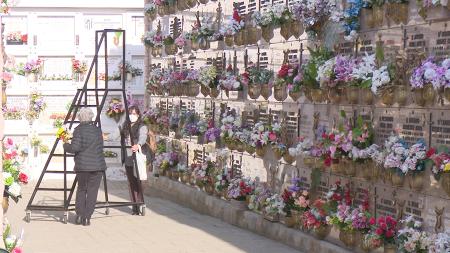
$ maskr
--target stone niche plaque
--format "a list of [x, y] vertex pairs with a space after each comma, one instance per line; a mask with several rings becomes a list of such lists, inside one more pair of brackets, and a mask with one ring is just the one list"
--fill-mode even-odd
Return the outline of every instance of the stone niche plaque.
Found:
[[264, 162], [263, 159], [255, 159], [253, 156], [245, 155], [243, 156], [242, 157], [242, 164], [241, 169], [244, 176], [248, 176], [253, 178], [255, 177], [259, 177], [261, 181], [267, 181], [267, 170], [264, 166]]
[[374, 110], [372, 107], [366, 106], [361, 106], [357, 108], [357, 117], [361, 116], [363, 122], [368, 123], [372, 125], [373, 124]]
[[373, 205], [375, 198], [375, 189], [370, 182], [359, 180], [352, 179], [351, 183], [352, 195], [354, 199], [353, 205], [356, 207], [362, 204], [363, 204], [364, 199], [366, 198], [365, 193], [365, 191], [367, 191], [369, 204], [369, 209], [372, 214], [375, 210], [375, 206]]
[[398, 115], [398, 110], [390, 108], [375, 108], [374, 115], [374, 120], [375, 142], [379, 145], [383, 145], [385, 140], [394, 132], [397, 119]]
[[431, 113], [431, 123], [432, 121], [431, 130], [431, 141], [430, 146], [434, 147], [438, 147], [442, 145], [450, 146], [450, 111], [448, 110], [433, 110]]
[[299, 135], [305, 137], [309, 138], [313, 138], [314, 136], [314, 132], [313, 128], [314, 124], [314, 105], [310, 104], [303, 104], [300, 109], [299, 131]]
[[423, 212], [423, 216], [425, 228], [424, 229], [430, 232], [439, 232], [448, 231], [450, 228], [450, 202], [448, 199], [444, 199], [436, 197], [430, 196], [426, 196], [428, 197], [424, 198], [426, 208], [424, 208]]
[[300, 126], [299, 128], [300, 136], [312, 139], [315, 139], [318, 128], [325, 128], [326, 130], [330, 130], [332, 126], [332, 120], [329, 120], [331, 116], [329, 106], [325, 104], [321, 104], [315, 105], [306, 104], [301, 107], [300, 112]]
[[430, 38], [431, 34], [429, 34], [429, 28], [426, 26], [412, 26], [414, 27], [410, 27], [406, 28], [407, 39], [406, 46], [406, 50], [407, 54], [411, 56], [415, 54], [419, 51], [419, 52], [428, 51], [428, 49], [430, 42], [427, 40]]
[[394, 194], [395, 190], [393, 188], [389, 187], [385, 187], [381, 186], [382, 187], [376, 187], [375, 202], [375, 212], [376, 216], [384, 216], [388, 215], [394, 217], [396, 217], [396, 204]]
[[429, 130], [429, 126], [428, 121], [429, 114], [426, 110], [420, 109], [403, 109], [399, 111], [398, 118], [397, 126], [400, 130], [400, 135], [405, 141], [409, 145], [415, 144], [418, 140], [423, 139], [428, 143]]
[[430, 36], [427, 38], [430, 38], [430, 46], [431, 52], [435, 57], [437, 61], [443, 60], [449, 57], [450, 55], [450, 32], [448, 29], [448, 22], [438, 22], [434, 23], [431, 23], [430, 26]]

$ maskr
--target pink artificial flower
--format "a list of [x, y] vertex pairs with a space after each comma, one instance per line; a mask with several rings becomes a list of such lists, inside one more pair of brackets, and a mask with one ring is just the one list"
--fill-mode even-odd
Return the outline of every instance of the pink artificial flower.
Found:
[[276, 134], [274, 132], [270, 132], [269, 134], [269, 138], [271, 141], [275, 141], [277, 138]]
[[13, 253], [22, 253], [22, 249], [18, 247], [16, 247], [10, 252]]
[[329, 148], [331, 157], [334, 157], [335, 151], [336, 153], [336, 148], [337, 150], [336, 146], [330, 146]]

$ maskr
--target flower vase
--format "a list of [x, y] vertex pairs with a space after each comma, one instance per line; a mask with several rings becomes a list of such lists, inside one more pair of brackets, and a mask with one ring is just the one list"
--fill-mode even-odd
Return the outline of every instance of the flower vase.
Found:
[[312, 168], [314, 165], [314, 158], [310, 156], [306, 156], [304, 157], [303, 158], [303, 165], [304, 165], [309, 168]]
[[214, 191], [214, 186], [210, 184], [207, 184], [205, 187], [205, 192], [209, 195], [213, 195]]
[[283, 152], [282, 154], [281, 150], [276, 147], [272, 147], [272, 150], [276, 159], [277, 160], [281, 160], [282, 156], [283, 158]]
[[197, 0], [200, 1], [198, 2], [202, 4], [206, 4], [210, 1], [208, 0]]
[[196, 184], [195, 176], [191, 174], [189, 180], [189, 184], [195, 186], [193, 185], [197, 185]]
[[279, 214], [269, 214], [264, 212], [263, 214], [263, 218], [271, 222], [279, 222], [280, 219]]
[[286, 40], [287, 40], [291, 37], [290, 26], [290, 22], [286, 22], [282, 24], [281, 23], [280, 31], [280, 35]]
[[7, 104], [7, 99], [6, 90], [7, 86], [6, 84], [2, 84], [2, 105], [4, 108]]
[[299, 91], [289, 91], [289, 96], [290, 96], [292, 100], [296, 102], [300, 97], [301, 96], [301, 92]]
[[425, 173], [423, 172], [413, 172], [412, 174], [411, 172], [410, 182], [410, 186], [413, 190], [418, 191], [422, 190], [422, 189], [424, 185], [425, 177]]
[[359, 99], [360, 94], [359, 93], [359, 88], [357, 87], [350, 87], [346, 89], [347, 97], [348, 102], [351, 104], [357, 104]]
[[191, 50], [193, 51], [197, 51], [199, 49], [199, 45], [197, 41], [198, 40], [191, 40]]
[[216, 86], [215, 88], [211, 88], [210, 91], [210, 97], [215, 98], [217, 98], [219, 96], [220, 92], [220, 91]]
[[283, 101], [287, 98], [287, 89], [285, 85], [276, 85], [278, 86], [274, 86], [274, 96], [275, 100], [282, 102]]
[[176, 5], [178, 10], [181, 11], [183, 11], [187, 9], [188, 8], [185, 2], [185, 0], [177, 0], [177, 1]]
[[355, 231], [346, 231], [340, 230], [339, 235], [339, 239], [343, 242], [346, 247], [353, 248], [355, 247], [358, 241], [358, 233]]
[[256, 147], [255, 151], [258, 156], [260, 157], [264, 157], [266, 153], [266, 147], [264, 146], [262, 147]]
[[247, 205], [246, 201], [242, 200], [241, 201], [239, 200], [231, 199], [230, 201], [231, 205], [240, 210], [245, 210], [247, 209]]
[[435, 100], [436, 94], [436, 93], [432, 85], [427, 85], [424, 89], [423, 97], [426, 103], [433, 105]]
[[390, 19], [396, 24], [406, 24], [408, 23], [409, 9], [409, 4], [407, 3], [385, 3], [387, 4], [386, 13], [386, 17]]
[[224, 41], [226, 46], [229, 47], [233, 47], [234, 43], [234, 37], [229, 35], [228, 35], [224, 37]]
[[[356, 175], [356, 166], [357, 168], [356, 162], [345, 160], [343, 168], [346, 175], [352, 177]], [[342, 163], [342, 160], [341, 161]]]
[[248, 94], [251, 99], [256, 99], [260, 96], [261, 92], [261, 86], [259, 85], [252, 84], [254, 85], [249, 85], [248, 88]]
[[440, 175], [440, 177], [439, 182], [441, 187], [448, 196], [450, 196], [450, 173], [446, 172], [445, 172]]
[[260, 29], [259, 29], [256, 27], [251, 27], [248, 29], [247, 44], [257, 44], [261, 36]]
[[126, 80], [127, 82], [131, 82], [133, 78], [132, 73], [126, 73]]
[[9, 198], [8, 196], [4, 197], [6, 196], [3, 197], [2, 207], [3, 211], [3, 215], [5, 215], [7, 212], [9, 208]]
[[301, 212], [297, 210], [291, 210], [291, 215], [293, 219], [295, 224], [294, 223], [294, 227], [299, 228], [300, 228], [301, 219], [302, 215], [302, 212]]
[[384, 251], [382, 252], [387, 253], [396, 253], [397, 251], [397, 246], [394, 244], [384, 244]]
[[404, 180], [405, 176], [403, 175], [401, 175], [397, 172], [393, 172], [391, 176], [391, 182], [394, 187], [402, 187], [404, 183]]
[[384, 17], [384, 10], [383, 6], [379, 6], [375, 5], [373, 7], [372, 5], [373, 19], [373, 23], [374, 27], [379, 27], [383, 25]]
[[420, 106], [424, 106], [426, 103], [426, 101], [424, 97], [424, 88], [417, 88], [413, 90], [414, 94], [414, 99], [416, 104]]
[[241, 46], [245, 44], [245, 31], [241, 30], [242, 31], [238, 31], [234, 36], [234, 41], [236, 46]]
[[175, 45], [177, 44], [168, 44], [170, 45], [165, 45], [165, 53], [168, 55], [173, 55], [177, 53], [178, 49], [179, 48]]
[[167, 10], [167, 14], [172, 15], [176, 13], [177, 12], [177, 8], [176, 3], [169, 3], [168, 6]]
[[188, 184], [190, 180], [190, 175], [187, 173], [182, 173], [181, 175], [180, 173], [180, 178], [181, 182], [186, 183], [184, 184]]
[[361, 88], [360, 92], [363, 104], [368, 105], [372, 105], [374, 98], [374, 96], [371, 90], [367, 88]]
[[360, 166], [356, 167], [359, 168], [361, 170], [363, 178], [368, 181], [371, 181], [377, 177], [377, 173], [376, 172], [377, 168], [374, 163], [374, 162], [370, 160], [362, 163], [358, 164]]
[[148, 13], [146, 14], [148, 18], [152, 21], [156, 19], [157, 15], [157, 13], [158, 12], [154, 11], [150, 13]]
[[[362, 8], [361, 11], [360, 17], [364, 19], [364, 22], [368, 28], [374, 28], [374, 22], [373, 13], [371, 9], [366, 8]], [[362, 21], [361, 23], [363, 23]]]
[[313, 102], [318, 103], [322, 102], [323, 100], [323, 91], [320, 89], [312, 89], [311, 92], [311, 97], [313, 101]]
[[317, 239], [322, 240], [326, 238], [329, 234], [331, 230], [331, 226], [325, 225], [321, 225], [321, 226], [312, 230], [314, 235]]
[[295, 217], [291, 215], [289, 216], [283, 216], [283, 222], [288, 228], [292, 228], [295, 227], [296, 224]]
[[166, 15], [166, 5], [160, 5], [159, 7], [158, 5], [157, 11], [158, 15], [162, 17]]
[[151, 47], [151, 54], [153, 57], [157, 57], [158, 56], [157, 51], [158, 50], [154, 47]]
[[196, 97], [198, 96], [200, 92], [199, 85], [194, 81], [190, 81], [187, 86], [187, 94], [185, 95], [192, 97]]
[[249, 144], [245, 144], [245, 151], [249, 154], [251, 155], [255, 153], [255, 148]]
[[206, 85], [201, 85], [200, 91], [204, 97], [208, 96], [210, 94], [210, 90], [209, 87], [205, 86]]
[[443, 92], [445, 98], [449, 103], [450, 101], [450, 88], [445, 88], [444, 90], [444, 94]]
[[243, 142], [239, 141], [238, 141], [236, 145], [236, 150], [239, 152], [244, 152], [245, 150], [245, 144]]
[[294, 20], [291, 23], [291, 33], [297, 40], [304, 31], [303, 24], [301, 22]]
[[269, 26], [263, 26], [262, 25], [261, 30], [262, 37], [268, 44], [270, 41], [274, 36], [274, 29], [272, 25], [267, 25]]
[[396, 87], [396, 100], [399, 105], [403, 106], [407, 104], [408, 99], [408, 95], [409, 95], [407, 86], [403, 85], [399, 85], [401, 86]]
[[338, 104], [341, 101], [342, 89], [336, 88], [330, 88], [328, 91], [328, 98], [330, 102], [334, 104]]
[[197, 1], [195, 0], [185, 0], [185, 2], [188, 8], [192, 8], [196, 6], [197, 5]]
[[288, 153], [290, 152], [285, 152], [284, 156], [283, 154], [283, 159], [284, 159], [286, 163], [291, 164], [293, 164], [296, 159], [294, 159], [296, 158], [292, 156]]
[[210, 43], [207, 39], [207, 38], [204, 37], [200, 37], [198, 40], [199, 48], [203, 50], [208, 50], [210, 47]]
[[271, 95], [271, 89], [269, 85], [270, 84], [264, 84], [262, 85], [261, 86], [261, 96], [266, 100], [268, 100]]
[[340, 164], [343, 163], [342, 160], [337, 159], [333, 159], [331, 165], [330, 164], [331, 171], [335, 174], [341, 174], [342, 172]]
[[395, 94], [394, 93], [391, 89], [385, 89], [387, 90], [383, 90], [381, 94], [381, 100], [384, 105], [389, 106], [393, 105], [394, 103]]
[[27, 76], [29, 82], [37, 82], [38, 78], [37, 74], [33, 73], [29, 73]]

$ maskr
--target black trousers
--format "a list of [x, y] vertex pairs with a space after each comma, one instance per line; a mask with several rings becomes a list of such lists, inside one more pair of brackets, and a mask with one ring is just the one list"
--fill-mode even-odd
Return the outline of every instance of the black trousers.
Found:
[[77, 215], [83, 218], [88, 218], [90, 219], [94, 211], [98, 193], [99, 188], [103, 174], [102, 170], [94, 172], [76, 172], [78, 184], [76, 195], [76, 211]]
[[[134, 174], [134, 167], [132, 166], [127, 166], [126, 164], [125, 168], [128, 181], [129, 184], [130, 196], [132, 202], [142, 202], [144, 201], [142, 189], [141, 180], [137, 178]], [[137, 209], [137, 204], [133, 207], [136, 211]]]

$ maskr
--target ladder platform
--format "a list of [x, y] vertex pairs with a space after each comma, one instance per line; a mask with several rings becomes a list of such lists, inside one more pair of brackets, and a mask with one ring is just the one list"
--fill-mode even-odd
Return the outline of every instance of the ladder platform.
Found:
[[62, 154], [52, 154], [52, 156], [59, 157], [64, 157], [64, 156], [69, 157], [73, 157], [76, 155], [72, 154], [64, 154], [66, 155]]
[[56, 170], [49, 170], [45, 171], [48, 173], [61, 174], [65, 174], [63, 173], [70, 174], [77, 174], [73, 171], [68, 171], [60, 170], [62, 171]]
[[48, 191], [66, 191], [69, 189], [61, 188], [51, 188], [40, 187], [36, 188], [37, 190]]

